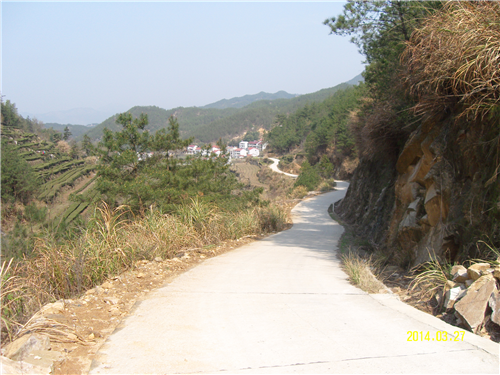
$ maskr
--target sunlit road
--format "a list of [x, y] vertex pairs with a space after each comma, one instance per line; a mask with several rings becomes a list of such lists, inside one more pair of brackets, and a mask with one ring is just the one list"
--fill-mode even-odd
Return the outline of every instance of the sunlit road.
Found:
[[287, 173], [282, 171], [278, 168], [279, 160], [280, 159], [272, 158], [268, 158], [273, 161], [273, 165], [272, 163], [269, 167], [274, 171], [291, 177], [296, 178], [298, 177], [298, 175]]
[[[91, 374], [138, 374], [219, 373], [223, 374], [290, 373], [499, 373], [498, 344], [466, 332], [464, 341], [449, 341], [456, 331], [462, 331], [403, 303], [390, 294], [370, 295], [349, 284], [336, 255], [336, 247], [343, 228], [329, 218], [327, 207], [345, 194], [346, 183], [338, 182], [339, 190], [306, 200], [295, 207], [293, 228], [247, 245], [215, 258], [209, 259], [148, 296], [107, 340], [93, 362]], [[408, 341], [412, 331], [427, 333], [435, 341]], [[436, 341], [446, 335], [437, 332], [446, 330], [448, 341]]]

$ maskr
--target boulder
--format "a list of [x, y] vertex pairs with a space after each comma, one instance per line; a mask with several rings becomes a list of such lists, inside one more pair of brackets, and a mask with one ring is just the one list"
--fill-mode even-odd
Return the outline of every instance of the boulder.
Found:
[[467, 270], [464, 266], [460, 265], [456, 265], [452, 267], [451, 272], [451, 273], [453, 277], [453, 281], [461, 283], [465, 282], [469, 277], [467, 271]]
[[476, 280], [466, 291], [464, 296], [454, 305], [455, 313], [460, 320], [463, 321], [464, 325], [473, 332], [476, 333], [481, 326], [484, 319], [486, 309], [488, 305], [492, 292], [496, 289], [495, 280], [491, 274], [487, 274]]
[[493, 270], [493, 275], [495, 278], [500, 279], [500, 266], [496, 266]]
[[444, 306], [446, 310], [453, 308], [454, 305], [457, 300], [462, 296], [462, 292], [466, 290], [466, 289], [465, 285], [461, 284], [460, 286], [457, 286], [450, 289], [446, 291], [445, 297]]
[[490, 264], [488, 263], [477, 263], [470, 266], [467, 271], [469, 278], [473, 280], [477, 280], [490, 268]]
[[37, 350], [47, 350], [51, 348], [50, 340], [47, 336], [43, 336], [35, 333], [30, 335], [25, 335], [19, 338], [7, 345], [4, 349], [4, 355], [10, 359], [15, 360], [22, 360], [29, 355], [32, 351]]
[[494, 290], [490, 297], [489, 301], [489, 305], [492, 310], [491, 319], [493, 322], [500, 326], [500, 293], [498, 290]]

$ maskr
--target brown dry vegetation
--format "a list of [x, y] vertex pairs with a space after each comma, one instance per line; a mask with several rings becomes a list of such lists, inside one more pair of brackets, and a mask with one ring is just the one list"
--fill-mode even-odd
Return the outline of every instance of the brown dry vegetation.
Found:
[[500, 103], [500, 3], [495, 1], [450, 1], [445, 4], [443, 10], [428, 18], [423, 27], [415, 31], [407, 45], [402, 61], [407, 64], [406, 81], [412, 92], [418, 99], [418, 103], [415, 107], [416, 112], [427, 117], [449, 110], [457, 104], [464, 108], [460, 114], [474, 118], [482, 118]]
[[55, 243], [52, 238], [44, 237], [38, 238], [31, 256], [23, 261], [2, 266], [1, 278], [2, 326], [2, 343], [10, 339], [18, 333], [22, 326], [42, 305], [55, 300], [71, 298], [78, 295], [109, 278], [117, 275], [130, 268], [139, 260], [161, 257], [169, 259], [174, 257], [181, 251], [213, 245], [251, 235], [257, 235], [285, 229], [288, 221], [285, 207], [273, 205], [252, 208], [236, 213], [223, 213], [214, 206], [194, 200], [190, 204], [180, 207], [176, 215], [163, 215], [153, 208], [140, 217], [134, 217], [127, 208], [122, 206], [114, 210], [103, 204], [96, 210], [90, 223], [77, 240], [69, 240], [63, 243]]

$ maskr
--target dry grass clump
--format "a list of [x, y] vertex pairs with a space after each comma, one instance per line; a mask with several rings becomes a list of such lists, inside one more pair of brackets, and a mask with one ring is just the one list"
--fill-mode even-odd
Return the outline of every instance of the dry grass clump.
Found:
[[89, 224], [77, 240], [55, 243], [49, 236], [37, 239], [31, 256], [15, 264], [11, 261], [2, 265], [0, 272], [2, 315], [2, 340], [13, 335], [40, 307], [49, 302], [73, 297], [132, 267], [138, 260], [147, 259], [151, 260], [156, 257], [171, 258], [183, 250], [197, 248], [227, 240], [240, 238], [249, 235], [278, 231], [284, 229], [288, 221], [287, 215], [282, 207], [271, 204], [265, 207], [251, 208], [237, 212], [223, 212], [213, 205], [195, 199], [189, 204], [179, 207], [177, 215], [164, 214], [152, 208], [140, 217], [134, 217], [126, 205], [111, 210], [104, 202], [96, 210]]
[[306, 187], [302, 185], [298, 185], [300, 186], [295, 187], [289, 194], [292, 199], [301, 199], [307, 195], [308, 193], [308, 191]]
[[429, 300], [437, 294], [445, 289], [447, 282], [451, 277], [450, 273], [451, 265], [447, 263], [441, 263], [436, 257], [429, 253], [429, 255], [431, 260], [413, 269], [412, 272], [417, 274], [411, 282], [408, 289], [415, 295], [417, 295], [420, 301], [425, 300]]
[[368, 293], [380, 293], [381, 290], [385, 290], [385, 287], [383, 283], [375, 277], [371, 270], [375, 270], [377, 268], [375, 263], [371, 257], [363, 258], [354, 252], [350, 250], [340, 256], [343, 263], [343, 268], [347, 274], [351, 283]]
[[415, 107], [416, 112], [420, 114], [435, 115], [446, 110], [456, 103], [463, 105], [461, 114], [476, 118], [483, 117], [500, 102], [500, 3], [493, 1], [448, 1], [442, 10], [429, 17], [422, 28], [415, 30], [402, 57], [409, 64], [406, 79], [411, 91], [418, 99], [418, 103]]

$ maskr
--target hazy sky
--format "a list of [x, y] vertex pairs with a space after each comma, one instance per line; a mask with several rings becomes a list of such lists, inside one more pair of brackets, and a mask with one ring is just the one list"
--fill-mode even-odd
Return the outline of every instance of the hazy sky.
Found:
[[2, 1], [2, 95], [16, 104], [20, 112], [39, 113], [85, 107], [115, 112], [124, 111], [135, 105], [155, 105], [166, 109], [182, 106], [201, 106], [220, 100], [264, 91], [273, 93], [282, 90], [296, 94], [310, 93], [351, 79], [363, 70], [363, 58], [349, 39], [329, 34], [329, 28], [321, 23], [327, 18], [341, 14], [343, 2], [217, 2], [10, 2]]

